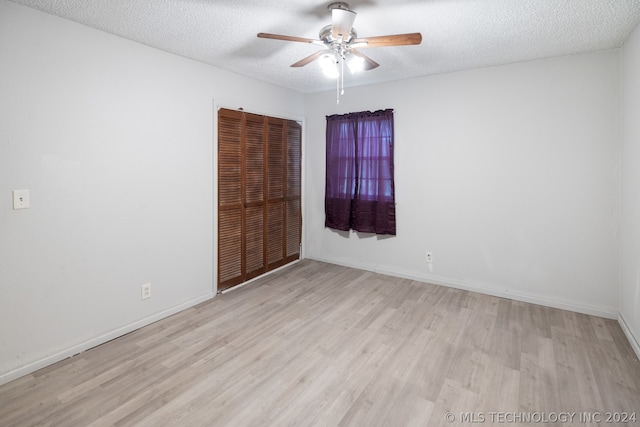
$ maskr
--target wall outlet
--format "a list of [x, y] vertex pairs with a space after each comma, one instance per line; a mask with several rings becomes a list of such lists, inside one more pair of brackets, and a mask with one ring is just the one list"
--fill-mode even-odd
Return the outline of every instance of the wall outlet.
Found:
[[143, 284], [141, 288], [141, 300], [143, 300], [147, 299], [151, 297], [151, 284], [149, 283], [145, 284]]
[[429, 251], [426, 252], [426, 257], [425, 261], [428, 263], [432, 263], [433, 261], [433, 253]]

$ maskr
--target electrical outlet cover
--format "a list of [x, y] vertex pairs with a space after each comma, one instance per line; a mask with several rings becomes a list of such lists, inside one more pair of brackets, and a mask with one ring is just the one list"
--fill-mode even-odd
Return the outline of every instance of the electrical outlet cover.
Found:
[[149, 283], [142, 285], [141, 290], [141, 299], [143, 300], [147, 299], [151, 297], [151, 284]]

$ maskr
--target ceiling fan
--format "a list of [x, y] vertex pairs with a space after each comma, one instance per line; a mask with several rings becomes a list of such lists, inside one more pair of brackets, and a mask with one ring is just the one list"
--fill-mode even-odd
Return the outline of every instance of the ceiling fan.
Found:
[[319, 39], [315, 39], [259, 32], [257, 36], [261, 38], [316, 44], [326, 48], [293, 63], [290, 67], [302, 67], [318, 59], [322, 69], [328, 76], [337, 78], [337, 89], [341, 79], [343, 84], [345, 62], [352, 73], [362, 70], [372, 70], [380, 65], [359, 50], [364, 48], [412, 45], [417, 45], [421, 43], [422, 37], [420, 33], [412, 33], [359, 38], [353, 25], [357, 13], [351, 10], [346, 2], [332, 2], [328, 6], [332, 19], [332, 23], [322, 28], [319, 33]]

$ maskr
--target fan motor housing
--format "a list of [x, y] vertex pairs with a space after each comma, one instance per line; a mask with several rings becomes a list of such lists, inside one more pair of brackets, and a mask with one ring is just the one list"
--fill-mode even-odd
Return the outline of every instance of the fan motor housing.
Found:
[[[327, 25], [320, 30], [319, 35], [319, 39], [323, 41], [326, 44], [330, 44], [336, 41], [332, 34], [332, 25]], [[347, 39], [342, 40], [343, 43], [348, 43], [357, 38], [357, 33], [355, 28], [351, 28], [349, 36]]]

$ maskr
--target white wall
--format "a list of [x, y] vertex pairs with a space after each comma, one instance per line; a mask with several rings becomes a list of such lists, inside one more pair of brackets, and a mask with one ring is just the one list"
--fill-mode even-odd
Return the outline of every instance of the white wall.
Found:
[[[0, 383], [6, 381], [213, 296], [214, 279], [214, 104], [293, 118], [303, 115], [302, 95], [166, 53], [2, 0], [0, 0]], [[13, 211], [11, 205], [11, 189], [30, 189], [32, 209]], [[140, 301], [140, 286], [149, 281], [152, 285], [152, 299]]]
[[622, 101], [622, 154], [623, 158], [622, 169], [622, 219], [621, 223], [622, 239], [622, 266], [620, 300], [620, 306], [621, 324], [640, 358], [640, 196], [640, 28], [637, 28], [625, 45], [622, 58], [622, 78], [621, 85]]
[[[615, 318], [618, 310], [619, 240], [618, 234], [620, 189], [618, 117], [618, 52], [606, 52], [468, 71], [364, 87], [348, 88], [337, 107], [334, 92], [305, 95], [307, 130], [305, 166], [307, 171], [305, 225], [307, 257], [458, 287]], [[397, 216], [397, 237], [381, 238], [353, 233], [347, 236], [324, 228], [325, 114], [395, 108], [395, 165]], [[427, 249], [434, 253], [432, 269], [424, 261]]]

